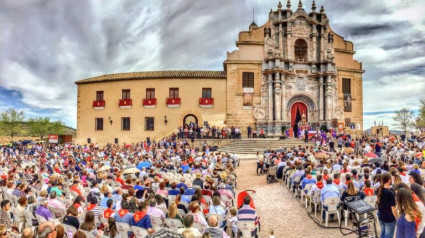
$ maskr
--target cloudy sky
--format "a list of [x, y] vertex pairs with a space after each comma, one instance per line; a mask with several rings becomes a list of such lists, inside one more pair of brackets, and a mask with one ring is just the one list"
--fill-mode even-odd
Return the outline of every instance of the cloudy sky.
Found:
[[[76, 127], [76, 81], [84, 78], [110, 73], [155, 70], [187, 69], [222, 70], [226, 52], [236, 50], [235, 42], [240, 31], [247, 30], [252, 20], [252, 7], [255, 6], [255, 20], [258, 25], [265, 24], [270, 8], [277, 9], [278, 0], [164, 0], [160, 1], [142, 0], [72, 0], [0, 0], [0, 110], [11, 107], [23, 110], [28, 117], [48, 116], [55, 120], [61, 120], [71, 127]], [[318, 10], [323, 4], [333, 30], [354, 43], [357, 60], [361, 61], [366, 72], [363, 79], [364, 97], [364, 116], [365, 128], [371, 126], [374, 120], [382, 121], [391, 128], [393, 111], [405, 106], [417, 111], [419, 98], [425, 97], [425, 1], [421, 0], [355, 0], [317, 0]], [[305, 9], [309, 12], [311, 8], [311, 0], [303, 1]], [[292, 0], [292, 10], [297, 7], [298, 1]]]

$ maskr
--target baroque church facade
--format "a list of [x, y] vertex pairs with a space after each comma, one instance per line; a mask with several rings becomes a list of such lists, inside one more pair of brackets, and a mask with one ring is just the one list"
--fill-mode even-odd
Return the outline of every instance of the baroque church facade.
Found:
[[259, 28], [254, 21], [249, 27], [249, 31], [241, 31], [236, 42], [237, 49], [228, 53], [223, 65], [224, 71], [157, 71], [126, 73], [103, 75], [77, 81], [78, 89], [77, 116], [77, 142], [82, 143], [89, 142], [108, 143], [120, 138], [128, 143], [149, 139], [157, 139], [175, 132], [176, 128], [192, 122], [202, 126], [206, 125], [219, 127], [238, 126], [245, 135], [247, 125], [258, 131], [263, 130], [267, 136], [281, 136], [287, 128], [291, 133], [300, 129], [313, 129], [324, 127], [355, 132], [363, 132], [363, 117], [362, 64], [354, 59], [354, 44], [334, 32], [331, 27], [323, 6], [317, 10], [314, 0], [310, 12], [306, 11], [300, 0], [295, 10], [291, 10], [291, 2], [287, 1], [286, 7], [279, 2], [277, 9], [270, 11], [268, 21]]

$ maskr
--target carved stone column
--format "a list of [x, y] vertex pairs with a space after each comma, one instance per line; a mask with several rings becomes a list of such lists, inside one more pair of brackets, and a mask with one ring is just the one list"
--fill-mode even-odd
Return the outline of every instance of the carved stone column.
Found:
[[324, 92], [323, 87], [324, 81], [323, 76], [320, 77], [319, 86], [318, 94], [319, 96], [319, 121], [323, 121], [324, 119]]
[[331, 76], [329, 75], [327, 76], [326, 85], [326, 104], [327, 114], [326, 118], [328, 121], [332, 120], [333, 114], [332, 116], [333, 106], [333, 91], [332, 87]]
[[268, 120], [269, 122], [273, 121], [273, 88], [273, 76], [274, 75], [270, 74], [268, 76], [268, 109]]
[[282, 93], [281, 97], [282, 101], [281, 106], [281, 115], [282, 121], [286, 122], [286, 100], [285, 96], [286, 92], [286, 87], [285, 78], [283, 74], [281, 77], [281, 91]]
[[274, 84], [275, 92], [275, 96], [274, 94], [275, 102], [275, 109], [276, 121], [281, 121], [281, 86], [280, 75], [281, 74], [277, 73], [275, 75], [275, 86]]

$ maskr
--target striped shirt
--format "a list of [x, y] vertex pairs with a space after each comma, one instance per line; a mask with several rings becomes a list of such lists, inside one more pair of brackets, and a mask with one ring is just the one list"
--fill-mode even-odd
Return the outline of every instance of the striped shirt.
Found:
[[244, 205], [239, 209], [238, 214], [238, 220], [251, 221], [256, 221], [257, 219], [256, 211], [251, 207], [248, 205]]

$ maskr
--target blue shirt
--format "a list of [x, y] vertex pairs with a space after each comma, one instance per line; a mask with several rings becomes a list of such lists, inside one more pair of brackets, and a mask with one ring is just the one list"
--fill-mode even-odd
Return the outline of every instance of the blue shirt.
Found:
[[183, 183], [179, 183], [176, 187], [178, 189], [180, 189], [180, 187], [184, 187], [186, 191], [187, 187], [187, 185]]
[[196, 190], [192, 188], [189, 188], [185, 190], [184, 195], [193, 195], [196, 191]]
[[316, 182], [317, 181], [313, 178], [309, 179], [306, 177], [302, 180], [302, 189], [304, 189], [307, 184], [315, 184]]
[[132, 219], [134, 214], [129, 212], [128, 213], [123, 216], [124, 217], [119, 216], [118, 212], [117, 214], [116, 212], [114, 218], [116, 222], [120, 222], [125, 223], [130, 225]]
[[102, 197], [101, 203], [101, 207], [106, 208], [108, 208], [107, 203], [108, 200], [113, 199], [109, 197], [104, 197], [103, 199]]
[[175, 189], [172, 189], [168, 191], [168, 195], [170, 195], [174, 196], [180, 193], [179, 190]]
[[131, 226], [135, 226], [143, 228], [147, 230], [147, 229], [152, 228], [151, 220], [149, 216], [149, 215], [146, 214], [144, 217], [137, 222], [135, 221], [134, 216], [131, 220], [130, 224]]
[[146, 161], [142, 162], [140, 162], [137, 166], [138, 169], [141, 170], [144, 168], [149, 168], [151, 166], [150, 162]]
[[323, 203], [326, 198], [338, 198], [340, 197], [339, 190], [337, 186], [333, 184], [326, 184], [326, 186], [322, 188], [321, 193], [321, 202]]

